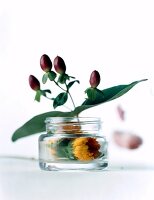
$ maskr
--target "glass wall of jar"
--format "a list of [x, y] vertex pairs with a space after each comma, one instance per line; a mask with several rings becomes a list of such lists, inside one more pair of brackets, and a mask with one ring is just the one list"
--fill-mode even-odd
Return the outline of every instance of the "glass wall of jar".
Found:
[[102, 134], [101, 123], [102, 125], [100, 118], [80, 117], [52, 117], [46, 119], [45, 124], [46, 122], [46, 126], [47, 134], [42, 134], [39, 138], [39, 164], [41, 169], [50, 171], [69, 170], [101, 170], [108, 166], [107, 153], [107, 142], [105, 138]]

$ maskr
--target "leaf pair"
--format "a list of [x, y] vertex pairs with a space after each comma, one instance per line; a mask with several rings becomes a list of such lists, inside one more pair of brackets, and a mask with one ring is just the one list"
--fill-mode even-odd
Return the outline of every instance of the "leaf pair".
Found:
[[60, 93], [56, 98], [53, 98], [54, 102], [53, 100], [53, 107], [54, 109], [58, 107], [58, 106], [62, 106], [63, 105], [67, 102], [68, 98], [68, 94], [69, 90], [73, 85], [75, 82], [79, 83], [79, 81], [78, 80], [74, 80], [74, 81], [69, 82], [67, 86], [66, 84], [67, 90], [68, 91]]

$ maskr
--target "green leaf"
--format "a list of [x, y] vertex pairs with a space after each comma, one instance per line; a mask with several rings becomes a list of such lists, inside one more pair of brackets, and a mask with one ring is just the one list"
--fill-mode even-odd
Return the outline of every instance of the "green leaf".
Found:
[[42, 78], [42, 83], [45, 84], [46, 83], [48, 78], [48, 74], [46, 73], [45, 73]]
[[51, 91], [48, 89], [44, 90], [42, 90], [46, 93], [50, 93], [51, 95]]
[[65, 84], [67, 79], [68, 80], [69, 80], [69, 76], [66, 74], [60, 74], [58, 78], [58, 82], [62, 84]]
[[95, 100], [96, 96], [96, 89], [94, 88], [89, 87], [91, 88], [87, 88], [85, 92], [90, 100]]
[[36, 101], [40, 102], [41, 94], [41, 90], [37, 90], [36, 92], [35, 99]]
[[75, 110], [71, 112], [67, 112], [53, 111], [41, 114], [36, 116], [31, 119], [18, 129], [15, 131], [12, 137], [12, 141], [16, 141], [18, 139], [23, 137], [32, 135], [38, 133], [44, 132], [45, 130], [45, 124], [44, 122], [47, 117], [72, 117], [77, 116], [82, 112], [85, 110], [101, 104], [101, 103], [105, 103], [115, 99], [121, 96], [127, 92], [133, 87], [137, 84], [143, 81], [145, 81], [148, 79], [144, 79], [142, 80], [133, 82], [127, 85], [122, 85], [116, 86], [106, 89], [102, 90], [103, 93], [97, 96], [96, 100], [94, 101], [92, 101], [88, 99], [85, 101], [84, 101], [82, 105], [75, 108]]
[[70, 80], [70, 76], [68, 74], [64, 74], [65, 81], [66, 80]]
[[55, 99], [54, 98], [53, 105], [54, 109], [57, 107], [65, 104], [68, 98], [68, 94], [65, 92], [60, 93]]
[[68, 77], [74, 79], [76, 78], [72, 76], [71, 76]]
[[98, 92], [96, 97], [95, 100], [87, 99], [81, 104], [83, 105], [95, 105], [103, 103], [108, 102], [117, 98], [118, 98], [123, 95], [127, 92], [133, 87], [137, 84], [143, 81], [145, 81], [148, 79], [144, 79], [142, 80], [136, 81], [131, 83], [127, 85], [120, 85], [109, 88], [103, 90], [102, 89], [100, 93]]
[[59, 141], [57, 141], [56, 150], [57, 156], [60, 157], [67, 157], [67, 148], [68, 144], [70, 141], [71, 140], [66, 138], [64, 139], [59, 139]]
[[31, 119], [28, 121], [26, 123], [16, 130], [12, 136], [12, 141], [16, 141], [18, 139], [23, 137], [32, 135], [38, 133], [44, 132], [46, 128], [45, 127], [45, 119], [49, 117], [73, 117], [73, 114], [75, 113], [69, 112], [52, 111], [50, 112], [44, 113], [36, 116]]
[[76, 160], [73, 150], [72, 143], [72, 139], [68, 144], [67, 148], [67, 152], [68, 154], [67, 155], [69, 159]]
[[87, 95], [89, 100], [93, 100], [92, 101], [96, 100], [97, 97], [101, 95], [102, 96], [104, 96], [103, 92], [100, 90], [99, 89], [90, 87], [91, 88], [87, 88], [85, 92]]
[[48, 71], [48, 76], [50, 80], [50, 81], [54, 81], [57, 75], [54, 71], [50, 71], [49, 73]]
[[56, 150], [58, 157], [73, 159], [74, 160], [75, 158], [73, 154], [72, 148], [72, 144], [71, 139], [67, 138], [68, 139], [64, 138], [66, 139], [60, 139], [57, 143], [56, 148], [57, 146]]
[[41, 90], [40, 93], [41, 91], [41, 95], [46, 97], [46, 93], [50, 93], [51, 95], [51, 91], [49, 90]]
[[78, 80], [73, 81], [69, 82], [67, 86], [67, 90], [69, 90], [75, 82], [80, 83]]

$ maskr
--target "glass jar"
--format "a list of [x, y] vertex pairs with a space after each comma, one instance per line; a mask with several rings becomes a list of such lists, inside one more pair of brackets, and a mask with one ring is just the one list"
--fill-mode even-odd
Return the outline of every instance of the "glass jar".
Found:
[[42, 134], [39, 138], [39, 164], [41, 169], [49, 171], [70, 170], [101, 170], [108, 166], [107, 155], [107, 142], [104, 136], [101, 135], [102, 131], [101, 130], [101, 122], [100, 118], [70, 117], [52, 117], [46, 119], [45, 124], [46, 122], [46, 128], [47, 134]]

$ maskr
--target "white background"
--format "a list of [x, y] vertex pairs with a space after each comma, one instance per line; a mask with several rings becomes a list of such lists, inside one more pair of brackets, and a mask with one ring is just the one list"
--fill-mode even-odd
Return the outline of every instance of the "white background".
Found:
[[[138, 169], [117, 171], [111, 170], [100, 173], [72, 173], [68, 174], [64, 173], [51, 173], [43, 172], [38, 169], [38, 164], [29, 161], [15, 160], [0, 160], [0, 199], [8, 200], [19, 199], [53, 199], [57, 200], [64, 199], [73, 199], [120, 200], [153, 199], [153, 171], [141, 169], [153, 169], [154, 164], [153, 153], [154, 129], [153, 125], [154, 113], [154, 76], [153, 72], [154, 64], [154, 0], [49, 0], [0, 0], [0, 156], [5, 155], [15, 155], [31, 157], [38, 157], [38, 138], [39, 134], [18, 140], [15, 143], [11, 142], [11, 137], [14, 131], [24, 123], [35, 115], [52, 110], [51, 103], [45, 99], [38, 103], [34, 101], [34, 93], [30, 88], [28, 82], [28, 78], [30, 74], [34, 75], [40, 80], [43, 74], [39, 65], [39, 61], [42, 54], [46, 53], [50, 56], [52, 60], [58, 55], [62, 57], [65, 61], [67, 66], [67, 73], [74, 76], [80, 80], [80, 85], [75, 84], [72, 90], [76, 105], [80, 105], [83, 101], [85, 97], [84, 91], [89, 85], [89, 79], [90, 73], [94, 70], [98, 70], [101, 75], [101, 82], [99, 89], [110, 87], [114, 85], [127, 84], [133, 81], [148, 78], [148, 82], [143, 82], [136, 86], [124, 96], [116, 100], [84, 112], [80, 115], [85, 116], [98, 116], [102, 118], [103, 124], [103, 134], [105, 134], [109, 142], [109, 162], [110, 166], [124, 166], [124, 169]], [[139, 149], [131, 151], [120, 148], [113, 143], [112, 134], [117, 129], [134, 132], [143, 138], [143, 144]], [[126, 121], [122, 122], [118, 117], [116, 110], [117, 105], [121, 105], [126, 112]], [[72, 106], [69, 101], [68, 106]]]
[[[85, 96], [84, 91], [89, 85], [89, 78], [90, 74], [94, 69], [100, 72], [102, 80], [99, 89], [101, 89], [120, 84], [127, 84], [133, 81], [148, 78], [149, 80], [138, 85], [132, 90], [124, 96], [114, 101], [89, 110], [82, 113], [83, 116], [100, 116], [104, 122], [103, 131], [110, 143], [110, 157], [111, 161], [136, 162], [150, 164], [154, 163], [153, 159], [153, 139], [154, 129], [153, 125], [154, 113], [154, 76], [153, 72], [154, 62], [154, 2], [151, 0], [113, 0], [81, 0], [76, 1], [70, 0], [44, 0], [40, 1], [30, 0], [23, 1], [19, 0], [1, 0], [0, 3], [0, 155], [20, 155], [33, 156], [37, 157], [37, 140], [39, 135], [31, 136], [20, 140], [14, 143], [11, 142], [11, 136], [15, 130], [33, 116], [44, 112], [52, 110], [51, 103], [44, 98], [40, 104], [34, 101], [34, 93], [30, 88], [28, 84], [28, 78], [31, 73], [41, 80], [43, 74], [39, 64], [40, 56], [45, 53], [49, 55], [52, 60], [58, 55], [62, 57], [65, 61], [67, 66], [67, 72], [80, 80], [80, 86], [76, 85], [72, 91], [77, 106], [84, 101]], [[142, 137], [144, 142], [141, 148], [133, 151], [122, 150], [112, 143], [112, 132], [116, 129], [122, 129], [133, 131]], [[116, 107], [120, 104], [126, 112], [126, 121], [122, 122], [117, 118]]]

